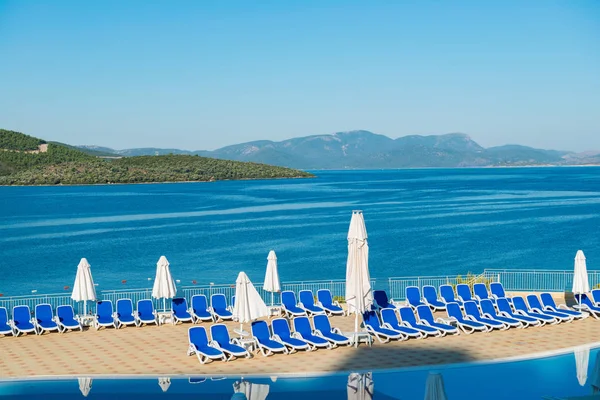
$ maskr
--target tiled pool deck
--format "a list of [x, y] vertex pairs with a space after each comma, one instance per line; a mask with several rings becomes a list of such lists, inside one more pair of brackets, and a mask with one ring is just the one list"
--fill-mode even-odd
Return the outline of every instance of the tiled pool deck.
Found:
[[[12, 378], [55, 375], [117, 375], [144, 374], [157, 376], [168, 375], [193, 375], [204, 374], [217, 375], [272, 374], [328, 372], [367, 369], [383, 369], [500, 359], [556, 350], [600, 341], [600, 321], [590, 317], [584, 320], [550, 326], [443, 337], [382, 344], [375, 341], [371, 349], [362, 343], [358, 348], [348, 347], [267, 357], [256, 353], [252, 359], [238, 359], [227, 363], [219, 361], [201, 365], [195, 356], [186, 356], [187, 344], [187, 331], [192, 324], [149, 326], [140, 328], [130, 327], [117, 330], [111, 328], [98, 331], [91, 329], [63, 334], [52, 333], [41, 336], [31, 335], [20, 337], [0, 337], [0, 378]], [[344, 331], [351, 331], [354, 325], [354, 317], [332, 317], [332, 325], [339, 327]], [[240, 326], [236, 323], [228, 323], [231, 331]]]

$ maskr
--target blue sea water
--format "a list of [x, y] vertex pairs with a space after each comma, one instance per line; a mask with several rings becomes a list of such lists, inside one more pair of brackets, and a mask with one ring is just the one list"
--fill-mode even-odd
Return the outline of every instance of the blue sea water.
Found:
[[[417, 400], [424, 399], [428, 375], [433, 372], [439, 374], [448, 399], [561, 399], [590, 395], [594, 392], [593, 384], [598, 385], [600, 377], [593, 375], [599, 370], [596, 364], [600, 361], [597, 348], [581, 351], [579, 368], [573, 353], [520, 361], [440, 366], [436, 367], [386, 371], [374, 371], [364, 378], [373, 396], [361, 396], [347, 387], [351, 379], [348, 372], [322, 376], [274, 377], [269, 376], [172, 378], [164, 393], [156, 378], [119, 379], [93, 378], [86, 398], [92, 399], [179, 399], [184, 398], [219, 399], [265, 399], [273, 400], [280, 399], [356, 399], [360, 398]], [[56, 399], [79, 399], [83, 396], [78, 379], [72, 378], [34, 381], [0, 381], [0, 399], [29, 399], [33, 398]], [[235, 394], [235, 389], [239, 391], [243, 380], [253, 385], [246, 391], [250, 397]]]
[[576, 251], [583, 248], [590, 269], [600, 269], [600, 167], [572, 167], [565, 168], [437, 169], [367, 171], [316, 171], [317, 178], [307, 179], [128, 185], [42, 187], [0, 187], [0, 292], [5, 296], [31, 293], [55, 293], [72, 284], [79, 259], [85, 256], [91, 264], [94, 278], [100, 289], [150, 287], [158, 258], [163, 254], [170, 260], [173, 276], [184, 284], [233, 283], [239, 271], [244, 270], [255, 283], [263, 280], [267, 254], [272, 248], [277, 252], [281, 279], [285, 281], [344, 278], [347, 249], [346, 236], [352, 209], [363, 209], [369, 237], [371, 276], [376, 277], [454, 274], [481, 271], [485, 268], [532, 268], [571, 269]]

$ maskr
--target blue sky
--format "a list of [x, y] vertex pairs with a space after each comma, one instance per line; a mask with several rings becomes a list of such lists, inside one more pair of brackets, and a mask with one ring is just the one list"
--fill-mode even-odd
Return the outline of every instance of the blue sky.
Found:
[[364, 129], [394, 137], [412, 134], [468, 133], [483, 146], [511, 143], [570, 150], [600, 149], [600, 2], [595, 0], [465, 1], [141, 1], [0, 1], [0, 127], [74, 144], [98, 144], [116, 148], [137, 147], [170, 147], [190, 149], [212, 149], [233, 143], [261, 139], [282, 140], [290, 137]]

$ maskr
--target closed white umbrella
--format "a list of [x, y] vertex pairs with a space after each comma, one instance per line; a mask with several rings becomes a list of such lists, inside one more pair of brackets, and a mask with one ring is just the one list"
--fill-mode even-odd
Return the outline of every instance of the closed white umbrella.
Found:
[[584, 386], [587, 380], [587, 373], [588, 369], [590, 348], [586, 345], [577, 347], [574, 351], [574, 354], [576, 366], [576, 372], [578, 381], [580, 386]]
[[86, 397], [88, 396], [92, 386], [92, 378], [86, 377], [79, 377], [78, 380], [79, 388], [83, 396]]
[[171, 384], [171, 381], [169, 377], [159, 377], [158, 379], [158, 383], [162, 391], [162, 392], [166, 392], [169, 388]]
[[574, 268], [573, 286], [572, 291], [575, 294], [582, 294], [590, 292], [586, 263], [586, 259], [584, 254], [582, 250], [578, 250], [576, 254]]
[[352, 373], [348, 376], [347, 391], [347, 396], [348, 400], [369, 400], [373, 399], [374, 389], [374, 384], [371, 372], [362, 374], [356, 373]]
[[268, 255], [267, 261], [268, 260], [266, 272], [263, 287], [265, 291], [271, 292], [271, 307], [273, 304], [273, 298], [275, 292], [280, 292], [280, 282], [278, 272], [277, 262], [277, 258], [274, 250], [271, 250]]
[[[240, 381], [233, 383], [234, 393], [244, 394], [247, 400], [265, 400], [269, 394], [270, 386], [267, 384], [257, 384], [244, 380]], [[233, 398], [238, 398], [238, 396]]]
[[158, 299], [163, 299], [163, 311], [166, 311], [166, 300], [175, 297], [177, 292], [176, 286], [170, 271], [169, 263], [165, 256], [161, 256], [157, 263], [156, 276], [154, 282], [152, 293], [152, 297]]
[[355, 313], [355, 332], [358, 331], [358, 316], [363, 313], [371, 309], [373, 301], [368, 264], [369, 249], [367, 241], [367, 234], [363, 215], [361, 211], [353, 211], [348, 234], [348, 252], [346, 276], [346, 289], [345, 298], [348, 309], [348, 313]]
[[84, 301], [84, 315], [87, 316], [87, 301], [96, 301], [96, 292], [91, 272], [91, 268], [86, 258], [82, 258], [78, 266], [75, 281], [71, 298], [75, 301]]
[[244, 323], [248, 323], [262, 317], [270, 316], [269, 310], [261, 297], [249, 279], [245, 272], [240, 272], [236, 280], [236, 298], [232, 317], [240, 323], [240, 332], [244, 332], [242, 328]]
[[424, 400], [447, 400], [443, 379], [441, 374], [437, 373], [429, 373], [426, 383], [426, 388]]

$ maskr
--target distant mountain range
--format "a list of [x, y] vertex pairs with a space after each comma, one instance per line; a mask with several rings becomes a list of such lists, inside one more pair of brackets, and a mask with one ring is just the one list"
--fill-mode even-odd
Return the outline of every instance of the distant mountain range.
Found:
[[240, 161], [248, 161], [302, 169], [371, 169], [437, 167], [516, 166], [543, 165], [575, 165], [600, 164], [600, 151], [580, 153], [539, 149], [517, 145], [509, 145], [485, 148], [474, 141], [466, 134], [458, 133], [424, 136], [416, 135], [406, 136], [394, 139], [367, 131], [361, 130], [324, 135], [300, 137], [277, 142], [266, 140], [255, 141], [228, 146], [212, 151], [190, 151], [175, 149], [147, 148], [138, 148], [118, 150], [97, 146], [78, 146], [80, 149], [98, 154], [122, 156], [185, 154]]

